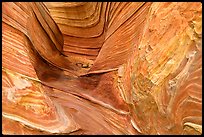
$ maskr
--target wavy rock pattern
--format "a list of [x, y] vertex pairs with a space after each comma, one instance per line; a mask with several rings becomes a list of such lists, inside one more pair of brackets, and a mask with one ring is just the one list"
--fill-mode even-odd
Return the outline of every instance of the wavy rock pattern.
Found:
[[127, 134], [202, 134], [202, 37], [202, 4], [197, 2], [187, 3], [166, 2], [162, 3], [154, 2], [54, 2], [2, 2], [2, 130], [3, 134]]

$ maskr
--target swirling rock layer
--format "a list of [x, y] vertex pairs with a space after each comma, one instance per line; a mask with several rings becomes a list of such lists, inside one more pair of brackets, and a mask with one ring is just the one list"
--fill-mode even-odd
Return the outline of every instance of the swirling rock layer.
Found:
[[45, 3], [37, 2], [2, 2], [2, 130], [3, 134], [127, 134], [202, 134], [202, 4], [197, 2], [187, 3], [166, 2], [162, 3], [156, 2], [55, 2]]

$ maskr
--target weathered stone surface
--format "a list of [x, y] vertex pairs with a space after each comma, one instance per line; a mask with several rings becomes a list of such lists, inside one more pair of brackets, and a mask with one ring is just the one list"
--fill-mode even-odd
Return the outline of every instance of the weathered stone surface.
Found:
[[3, 134], [127, 134], [202, 134], [202, 3], [196, 2], [161, 2], [64, 2], [2, 2], [2, 130]]

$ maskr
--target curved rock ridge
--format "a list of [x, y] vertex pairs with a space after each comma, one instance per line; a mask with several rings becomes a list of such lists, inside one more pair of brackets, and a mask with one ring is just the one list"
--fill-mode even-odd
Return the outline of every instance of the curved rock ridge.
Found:
[[154, 135], [169, 134], [173, 135], [178, 134], [202, 134], [202, 3], [195, 2], [83, 2], [2, 2], [2, 134], [46, 135], [57, 134], [78, 135], [121, 134], [134, 135], [149, 134]]

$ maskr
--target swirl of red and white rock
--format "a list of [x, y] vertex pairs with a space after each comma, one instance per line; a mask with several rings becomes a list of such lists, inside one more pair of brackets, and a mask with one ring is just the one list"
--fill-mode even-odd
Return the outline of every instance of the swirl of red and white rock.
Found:
[[202, 3], [196, 2], [161, 2], [81, 2], [2, 2], [2, 130], [3, 134], [90, 134], [94, 135], [105, 134], [197, 134], [202, 134], [202, 35]]

